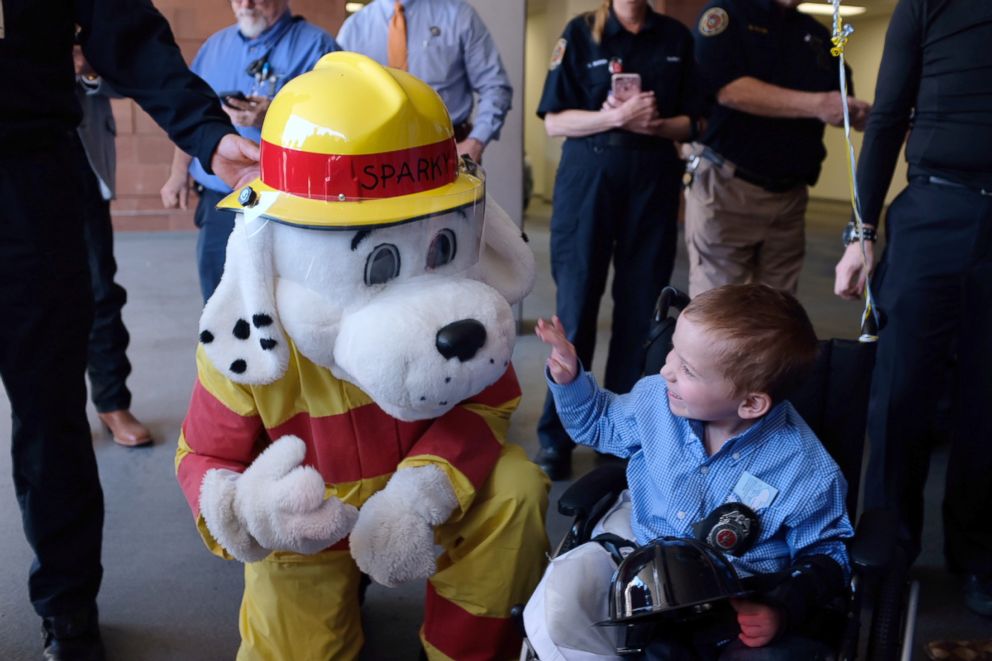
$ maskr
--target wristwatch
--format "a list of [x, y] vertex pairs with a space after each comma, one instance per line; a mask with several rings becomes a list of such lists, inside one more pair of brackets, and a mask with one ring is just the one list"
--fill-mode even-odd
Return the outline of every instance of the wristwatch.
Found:
[[[851, 221], [846, 226], [842, 234], [843, 245], [847, 246], [861, 239], [861, 232], [859, 232], [855, 223]], [[874, 242], [877, 240], [877, 234], [874, 227], [867, 225], [862, 225], [864, 240]]]

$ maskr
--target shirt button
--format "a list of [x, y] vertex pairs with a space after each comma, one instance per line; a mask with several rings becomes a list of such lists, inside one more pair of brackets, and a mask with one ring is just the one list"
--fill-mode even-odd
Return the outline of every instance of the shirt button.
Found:
[[685, 518], [685, 512], [683, 511], [678, 511], [676, 517], [681, 520]]
[[709, 468], [706, 466], [702, 466], [704, 467], [701, 467], [700, 471], [702, 475], [707, 475], [709, 471]]
[[735, 460], [739, 460], [740, 458], [740, 453], [738, 452], [736, 452], [732, 454], [732, 458]]

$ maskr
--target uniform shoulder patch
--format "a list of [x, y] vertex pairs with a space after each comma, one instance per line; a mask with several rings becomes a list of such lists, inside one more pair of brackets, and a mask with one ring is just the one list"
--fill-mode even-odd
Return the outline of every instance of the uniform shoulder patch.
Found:
[[705, 37], [715, 36], [725, 31], [729, 24], [729, 16], [723, 8], [717, 7], [712, 7], [702, 14], [699, 21], [698, 28], [701, 35]]
[[567, 40], [563, 38], [560, 38], [555, 45], [552, 52], [549, 66], [549, 70], [555, 70], [561, 64], [567, 47]]

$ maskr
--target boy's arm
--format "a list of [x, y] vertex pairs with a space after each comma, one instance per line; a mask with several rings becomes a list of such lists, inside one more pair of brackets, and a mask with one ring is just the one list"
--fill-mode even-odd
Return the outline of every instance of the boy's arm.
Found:
[[568, 385], [559, 385], [549, 378], [548, 383], [560, 420], [571, 438], [577, 443], [592, 447], [598, 451], [612, 454], [621, 457], [630, 457], [641, 445], [640, 435], [636, 432], [633, 408], [643, 387], [643, 382], [638, 382], [629, 395], [618, 395], [598, 387], [592, 375], [585, 371], [580, 366], [578, 376]]

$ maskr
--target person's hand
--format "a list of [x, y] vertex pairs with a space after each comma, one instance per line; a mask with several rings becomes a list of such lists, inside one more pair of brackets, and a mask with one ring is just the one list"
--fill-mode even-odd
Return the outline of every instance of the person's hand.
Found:
[[863, 293], [869, 272], [874, 267], [874, 242], [865, 240], [864, 244], [868, 267], [867, 272], [861, 252], [860, 242], [856, 241], [845, 247], [844, 253], [835, 267], [835, 278], [834, 293], [838, 296], [845, 299], [858, 299]]
[[[839, 91], [820, 93], [817, 114], [817, 118], [829, 125], [842, 128], [844, 124], [844, 110], [841, 100], [841, 96]], [[866, 102], [849, 96], [846, 100], [851, 124], [857, 130], [863, 130], [866, 123], [871, 106]]]
[[[639, 93], [615, 106], [612, 110], [617, 116], [619, 128], [639, 133], [652, 135], [656, 133], [659, 121], [664, 122], [659, 118], [656, 100], [653, 91]], [[615, 99], [612, 103], [616, 103]]]
[[861, 100], [852, 97], [848, 99], [849, 107], [851, 127], [858, 131], [864, 131], [871, 111], [871, 104]]
[[536, 335], [545, 343], [550, 345], [552, 350], [546, 364], [553, 379], [557, 384], [566, 385], [572, 382], [578, 374], [578, 359], [574, 346], [567, 339], [565, 330], [558, 317], [554, 314], [550, 324], [539, 317], [535, 330]]
[[741, 631], [738, 637], [745, 646], [753, 648], [767, 645], [778, 633], [782, 625], [782, 615], [778, 610], [768, 605], [739, 599], [732, 599], [731, 603], [737, 614], [737, 620]]
[[466, 138], [465, 140], [456, 144], [456, 152], [458, 156], [465, 155], [470, 157], [474, 163], [481, 164], [482, 156], [485, 146], [482, 142], [474, 138]]
[[237, 134], [229, 133], [221, 139], [211, 159], [211, 168], [215, 174], [235, 190], [246, 184], [259, 176], [259, 148], [257, 144]]
[[160, 190], [160, 195], [164, 209], [179, 209], [186, 210], [188, 207], [189, 183], [187, 174], [184, 172], [179, 175], [170, 176]]
[[233, 98], [227, 98], [222, 106], [235, 126], [261, 128], [266, 114], [272, 100], [266, 97], [253, 95], [244, 100]]
[[73, 45], [73, 58], [75, 74], [78, 77], [83, 77], [92, 80], [98, 79], [98, 75], [86, 59], [80, 45]]

